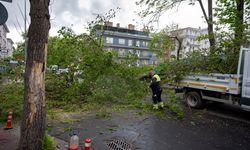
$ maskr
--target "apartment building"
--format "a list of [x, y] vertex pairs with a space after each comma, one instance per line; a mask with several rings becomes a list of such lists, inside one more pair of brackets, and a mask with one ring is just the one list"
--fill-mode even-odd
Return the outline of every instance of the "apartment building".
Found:
[[[185, 57], [188, 53], [193, 51], [196, 50], [208, 49], [210, 46], [209, 41], [208, 39], [200, 40], [198, 39], [202, 36], [204, 36], [208, 34], [208, 30], [206, 29], [202, 29], [198, 28], [186, 27], [188, 28], [184, 28], [176, 30], [170, 32], [171, 35], [176, 37], [180, 40], [182, 44], [180, 52], [180, 57]], [[175, 49], [171, 52], [171, 55], [177, 56], [178, 44], [179, 44], [176, 40], [176, 45]]]
[[14, 56], [13, 55], [13, 44], [14, 44], [12, 40], [9, 38], [7, 38], [7, 33], [9, 33], [9, 30], [6, 24], [2, 25], [0, 25], [0, 58], [5, 58]]
[[116, 50], [118, 54], [119, 60], [118, 58], [118, 62], [120, 62], [124, 61], [127, 57], [129, 55], [137, 56], [137, 58], [136, 63], [135, 61], [136, 66], [149, 65], [157, 65], [159, 62], [156, 56], [153, 51], [149, 49], [149, 44], [151, 40], [151, 38], [146, 30], [142, 31], [136, 30], [134, 25], [130, 24], [126, 28], [122, 27], [121, 28], [119, 23], [117, 23], [114, 27], [112, 22], [107, 22], [103, 25], [99, 25], [95, 26], [97, 36], [98, 35], [102, 35], [104, 39], [104, 42], [105, 50], [109, 51], [112, 50]]

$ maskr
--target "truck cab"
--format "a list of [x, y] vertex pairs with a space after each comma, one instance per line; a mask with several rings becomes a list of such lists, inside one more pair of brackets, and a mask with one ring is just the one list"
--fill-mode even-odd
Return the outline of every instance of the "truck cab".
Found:
[[245, 49], [243, 48], [241, 52], [238, 71], [238, 74], [242, 74], [243, 76], [242, 88], [241, 99], [241, 105], [242, 107], [250, 110], [250, 49]]

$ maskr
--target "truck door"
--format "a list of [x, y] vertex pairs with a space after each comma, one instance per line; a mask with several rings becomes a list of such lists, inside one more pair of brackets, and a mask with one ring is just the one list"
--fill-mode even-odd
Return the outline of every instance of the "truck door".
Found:
[[250, 106], [250, 52], [248, 49], [246, 52], [245, 50], [244, 65], [243, 76], [242, 91], [242, 102], [240, 102], [244, 105]]

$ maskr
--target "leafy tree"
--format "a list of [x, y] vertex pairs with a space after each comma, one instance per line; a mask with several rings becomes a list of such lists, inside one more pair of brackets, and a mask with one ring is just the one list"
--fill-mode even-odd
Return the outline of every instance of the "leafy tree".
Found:
[[208, 14], [206, 11], [204, 7], [203, 2], [202, 0], [141, 0], [135, 3], [138, 5], [142, 5], [147, 7], [142, 11], [138, 14], [142, 17], [150, 17], [150, 22], [159, 21], [160, 16], [162, 16], [164, 12], [170, 9], [177, 7], [183, 2], [185, 1], [189, 1], [191, 5], [194, 5], [196, 1], [198, 1], [208, 26], [208, 36], [210, 43], [211, 50], [213, 50], [215, 45], [215, 41], [213, 27], [213, 11], [212, 0], [208, 0]]
[[[170, 58], [173, 58], [179, 60], [179, 59], [181, 55], [182, 41], [183, 43], [184, 37], [179, 33], [178, 29], [178, 25], [174, 24], [167, 26], [154, 36], [151, 43], [151, 48], [155, 49], [153, 48], [154, 44], [153, 43], [161, 41], [160, 43], [160, 47], [158, 47], [158, 51], [160, 51], [160, 55], [161, 59], [166, 60]], [[175, 57], [175, 55], [171, 55], [171, 51], [176, 48], [177, 45], [177, 53]], [[164, 60], [163, 62], [165, 62]], [[165, 57], [167, 58], [164, 58]]]
[[22, 38], [23, 41], [17, 43], [17, 47], [14, 49], [13, 53], [13, 57], [15, 60], [24, 61], [25, 61], [25, 51], [24, 53], [25, 45], [25, 39], [26, 35], [27, 34], [23, 33], [21, 34]]
[[[200, 39], [209, 38], [210, 42], [210, 46], [214, 46], [214, 47], [210, 47], [210, 52], [205, 55], [208, 57], [208, 64], [215, 72], [224, 73], [236, 73], [238, 61], [239, 52], [240, 46], [249, 46], [249, 32], [250, 4], [249, 0], [216, 0], [217, 6], [215, 9], [215, 17], [217, 18], [215, 22], [213, 20], [212, 4], [212, 0], [208, 0], [208, 16], [206, 13], [201, 0], [192, 0], [190, 4], [195, 4], [196, 1], [198, 1], [200, 5], [203, 12], [205, 18], [208, 24], [208, 36], [201, 37]], [[166, 11], [173, 8], [177, 7], [181, 3], [188, 0], [142, 0], [137, 3], [139, 4], [147, 6], [145, 10], [140, 13], [141, 17], [151, 16], [151, 20], [158, 20], [161, 15]], [[216, 26], [216, 35], [217, 43], [215, 47], [214, 42], [213, 32], [213, 27], [214, 23]]]
[[158, 56], [160, 59], [162, 64], [163, 63], [169, 62], [171, 51], [175, 48], [175, 44], [173, 40], [169, 34], [169, 32], [165, 30], [163, 30], [158, 33], [154, 34], [152, 40], [150, 44], [150, 49], [151, 49], [158, 52]]
[[114, 55], [115, 53], [106, 51], [98, 44], [99, 38], [90, 38], [90, 35], [84, 34], [76, 35], [71, 29], [63, 28], [59, 31], [59, 36], [49, 38], [49, 44], [48, 63], [51, 65], [57, 64], [61, 67], [65, 67], [69, 68], [69, 72], [64, 74], [56, 75], [48, 72], [46, 81], [47, 85], [46, 90], [47, 94], [47, 98], [51, 101], [50, 106], [55, 107], [63, 107], [58, 105], [58, 102], [64, 102], [63, 104], [67, 103], [67, 105], [91, 102], [92, 103], [98, 102], [99, 103], [109, 103], [114, 102], [123, 104], [141, 97], [145, 94], [145, 84], [138, 80], [139, 76], [148, 68], [140, 68], [132, 66], [129, 67], [128, 64], [133, 63], [135, 58], [131, 55], [128, 54], [127, 65], [116, 63]]
[[[215, 16], [218, 18], [216, 31], [221, 32], [222, 37], [223, 36], [230, 36], [233, 48], [232, 48], [235, 53], [238, 53], [240, 46], [246, 42], [246, 35], [247, 33], [245, 32], [248, 27], [249, 22], [246, 17], [249, 17], [249, 12], [248, 14], [249, 9], [247, 6], [245, 10], [244, 7], [248, 3], [243, 1], [245, 0], [230, 0], [232, 1], [226, 0], [218, 0], [217, 2], [218, 8], [214, 9], [216, 10]], [[224, 30], [226, 27], [229, 31]]]
[[17, 43], [17, 47], [18, 48], [14, 49], [13, 53], [13, 57], [15, 60], [24, 61], [25, 58], [24, 57], [25, 53], [24, 55], [24, 43]]
[[238, 62], [238, 58], [241, 46], [248, 46], [249, 44], [249, 19], [250, 15], [249, 10], [250, 12], [249, 0], [218, 0], [217, 3], [218, 7], [215, 10], [215, 16], [219, 19], [216, 23], [216, 30], [217, 34], [216, 35], [219, 40], [218, 46], [217, 53], [213, 54], [212, 53], [213, 57], [219, 57], [215, 55], [220, 55], [220, 61], [224, 63], [225, 65], [225, 70], [227, 70], [229, 74], [230, 73], [236, 73]]

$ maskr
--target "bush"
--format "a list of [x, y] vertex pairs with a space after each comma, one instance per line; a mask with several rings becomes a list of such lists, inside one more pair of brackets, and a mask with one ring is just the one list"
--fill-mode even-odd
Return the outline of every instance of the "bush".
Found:
[[53, 138], [46, 133], [43, 140], [43, 145], [42, 149], [45, 150], [54, 150], [55, 148], [55, 143]]
[[129, 104], [141, 98], [147, 94], [147, 86], [145, 82], [139, 80], [140, 75], [148, 69], [146, 68], [127, 67], [120, 64], [113, 64], [105, 67], [102, 71], [104, 73], [95, 76], [94, 78], [90, 75], [94, 72], [88, 72], [82, 75], [83, 82], [79, 83], [76, 80], [69, 85], [67, 85], [66, 79], [67, 75], [56, 75], [51, 73], [47, 73], [46, 82], [46, 93], [47, 101], [49, 101], [49, 108], [61, 108], [65, 109], [72, 104], [84, 104], [88, 103], [109, 104]]
[[201, 51], [197, 50], [188, 54], [185, 58], [178, 60], [174, 60], [164, 64], [160, 64], [156, 69], [159, 74], [165, 79], [165, 82], [170, 83], [174, 83], [178, 81], [188, 74], [199, 74], [218, 73], [227, 74], [236, 73], [238, 60], [238, 55], [237, 53], [233, 54], [228, 53], [227, 50], [217, 50], [217, 52], [213, 54], [210, 54], [205, 51], [199, 50]]
[[95, 86], [92, 91], [93, 94], [87, 97], [87, 100], [91, 102], [106, 103], [111, 103], [128, 104], [132, 101], [134, 101], [141, 98], [145, 96], [146, 88], [147, 87], [144, 82], [141, 82], [136, 79], [138, 78], [132, 79], [126, 79], [119, 76], [113, 75], [103, 75], [98, 78], [95, 83]]
[[177, 98], [175, 93], [173, 93], [175, 92], [171, 90], [167, 90], [168, 95], [168, 99], [169, 99], [166, 104], [167, 107], [169, 108], [170, 112], [174, 113], [179, 119], [182, 119], [184, 116], [184, 112], [180, 104], [180, 100], [177, 99], [179, 98]]

